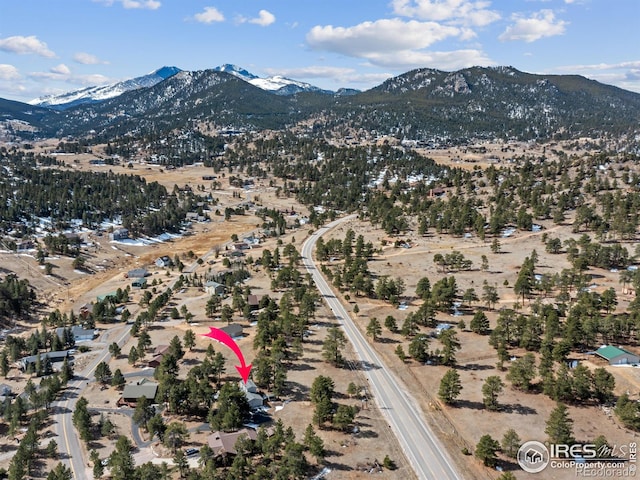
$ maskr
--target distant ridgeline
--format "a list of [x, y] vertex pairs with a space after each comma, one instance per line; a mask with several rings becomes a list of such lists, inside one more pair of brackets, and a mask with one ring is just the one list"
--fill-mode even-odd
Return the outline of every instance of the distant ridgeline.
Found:
[[[441, 138], [454, 145], [476, 139], [531, 140], [545, 141], [583, 138], [618, 138], [637, 147], [640, 115], [640, 94], [607, 85], [575, 75], [539, 75], [522, 72], [510, 67], [472, 67], [453, 72], [424, 68], [406, 72], [366, 91], [349, 94], [319, 90], [301, 91], [285, 95], [262, 89], [251, 83], [257, 81], [240, 73], [215, 70], [181, 71], [149, 86], [143, 86], [106, 99], [68, 107], [62, 110], [0, 99], [0, 119], [12, 121], [6, 128], [12, 132], [16, 129], [18, 137], [60, 137], [65, 135], [110, 137], [187, 130], [206, 123], [231, 131], [284, 130], [298, 128], [309, 134], [321, 136], [327, 132], [366, 131], [376, 135], [392, 135], [397, 138], [429, 143]], [[22, 121], [31, 128], [19, 128]]]

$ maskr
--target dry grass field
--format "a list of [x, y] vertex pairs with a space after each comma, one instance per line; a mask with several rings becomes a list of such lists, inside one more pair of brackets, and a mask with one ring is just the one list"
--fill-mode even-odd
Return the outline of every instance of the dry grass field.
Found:
[[[465, 447], [472, 451], [480, 437], [487, 433], [499, 440], [508, 428], [515, 428], [523, 440], [544, 440], [545, 423], [555, 403], [542, 394], [527, 394], [512, 389], [509, 383], [499, 398], [503, 411], [489, 412], [482, 407], [481, 385], [488, 375], [506, 376], [496, 368], [497, 356], [485, 337], [466, 331], [456, 331], [463, 348], [457, 354], [458, 368], [464, 388], [455, 406], [443, 406], [436, 395], [445, 367], [401, 362], [393, 351], [400, 344], [408, 351], [408, 340], [384, 328], [381, 340], [375, 343], [376, 349], [421, 405], [435, 432], [445, 441], [466, 479], [494, 479], [499, 474], [482, 466], [475, 458], [459, 453]], [[427, 276], [432, 284], [443, 275], [433, 261], [434, 254], [458, 250], [474, 263], [472, 270], [454, 273], [460, 292], [472, 287], [480, 294], [484, 280], [497, 287], [501, 306], [512, 306], [517, 301], [512, 288], [523, 260], [535, 249], [540, 258], [536, 273], [554, 273], [569, 265], [565, 255], [548, 255], [540, 238], [545, 232], [563, 240], [572, 236], [570, 227], [544, 223], [542, 232], [517, 232], [508, 238], [501, 238], [502, 253], [491, 254], [490, 240], [433, 235], [422, 237], [414, 233], [403, 236], [413, 247], [405, 249], [382, 244], [390, 237], [369, 224], [355, 221], [328, 234], [341, 239], [350, 227], [382, 251], [369, 262], [369, 269], [377, 276], [401, 277], [405, 283], [408, 308], [401, 311], [384, 302], [362, 298], [343, 299], [351, 312], [356, 302], [360, 313], [351, 315], [364, 333], [371, 317], [395, 316], [400, 326], [407, 314], [419, 308], [414, 293], [418, 279]], [[229, 241], [233, 234], [240, 236], [257, 228], [261, 219], [249, 213], [226, 222], [212, 215], [212, 221], [194, 225], [192, 235], [145, 246], [109, 242], [106, 237], [87, 236], [92, 246], [84, 250], [90, 274], [74, 271], [68, 258], [48, 258], [54, 266], [54, 275], [46, 276], [31, 254], [0, 253], [1, 268], [29, 279], [48, 309], [71, 310], [94, 300], [96, 296], [130, 284], [123, 274], [135, 266], [149, 268], [152, 278], [168, 285], [178, 275], [152, 266], [155, 259], [161, 255], [180, 256], [187, 265]], [[398, 463], [399, 469], [376, 474], [377, 478], [415, 478], [375, 402], [369, 402], [356, 418], [360, 433], [351, 435], [326, 430], [319, 432], [328, 450], [327, 463], [334, 471], [327, 478], [368, 478], [371, 474], [363, 472], [387, 454]], [[316, 375], [330, 375], [335, 381], [340, 403], [358, 403], [346, 395], [348, 383], [367, 384], [362, 371], [329, 367], [321, 359], [322, 340], [331, 321], [329, 310], [322, 305], [302, 356], [290, 370], [288, 380], [295, 389], [288, 400], [271, 405], [270, 413], [293, 427], [299, 439], [312, 416], [312, 408], [305, 396]], [[171, 299], [178, 309], [184, 304], [195, 316], [191, 326], [180, 320], [156, 323], [150, 330], [153, 345], [166, 344], [174, 335], [182, 336], [188, 327], [198, 334], [196, 348], [184, 356], [180, 374], [184, 377], [190, 365], [197, 364], [210, 340], [199, 335], [215, 324], [203, 315], [208, 294], [191, 286]], [[174, 185], [208, 186], [201, 176], [211, 172], [206, 167], [187, 167], [168, 171], [155, 165], [92, 166], [87, 161], [95, 155], [61, 156], [71, 168], [137, 174], [172, 189]], [[612, 445], [630, 442], [637, 436], [619, 426], [610, 413], [592, 406], [570, 407], [576, 439], [591, 440], [602, 433]], [[496, 145], [485, 151], [424, 152], [440, 161], [465, 168], [485, 166], [520, 153], [521, 145], [508, 150]], [[82, 394], [116, 424], [120, 434], [131, 435], [131, 418], [114, 406], [119, 394], [111, 388], [104, 390], [91, 381]], [[259, 184], [249, 195], [258, 203], [271, 208], [306, 210], [290, 198], [276, 198], [275, 189]], [[606, 367], [616, 377], [616, 394], [628, 392], [638, 400], [640, 369]], [[619, 309], [624, 309], [630, 299], [622, 292], [616, 273], [593, 269], [593, 289], [600, 292], [612, 286], [618, 294]], [[530, 476], [504, 457], [500, 463], [521, 479], [574, 479], [574, 472], [546, 472]], [[247, 283], [256, 295], [279, 296], [270, 290], [270, 279], [263, 271], [254, 269]], [[167, 460], [167, 452], [154, 443], [136, 452], [137, 462]], [[248, 362], [253, 358], [252, 343], [255, 328], [236, 316], [248, 335], [238, 342]], [[223, 189], [212, 192], [222, 209], [238, 202], [233, 189], [223, 182]], [[122, 357], [111, 361], [111, 369], [133, 374], [141, 369], [128, 365], [126, 354], [133, 343], [124, 346]], [[15, 441], [3, 435], [0, 439], [0, 467], [7, 467]], [[195, 446], [206, 441], [207, 432], [189, 419], [184, 419], [191, 430], [189, 442]], [[281, 239], [285, 243], [293, 241], [299, 251], [309, 227], [290, 233]], [[13, 369], [7, 382], [19, 392], [28, 378]], [[472, 316], [467, 312], [459, 317], [438, 313], [438, 321], [457, 323], [463, 319], [468, 326]], [[227, 358], [227, 376], [235, 374], [233, 355], [226, 348], [215, 346]], [[97, 445], [102, 458], [108, 455], [114, 444], [107, 441]], [[135, 314], [140, 293], [135, 291], [128, 308]], [[489, 269], [485, 273], [479, 269], [482, 254], [489, 258]], [[213, 266], [206, 262], [193, 270], [200, 275]], [[108, 345], [108, 336], [97, 339], [95, 349]], [[260, 247], [274, 249], [277, 241], [270, 239]], [[493, 327], [497, 313], [487, 312]], [[592, 367], [591, 358], [575, 358]], [[433, 339], [429, 348], [436, 349], [439, 341]], [[239, 191], [243, 200], [249, 192]], [[527, 311], [529, 303], [520, 306]]]
[[[523, 440], [546, 440], [545, 423], [557, 403], [541, 393], [526, 393], [513, 389], [505, 378], [507, 372], [498, 371], [496, 350], [488, 344], [488, 337], [455, 328], [462, 347], [456, 356], [463, 389], [454, 406], [445, 406], [437, 397], [440, 380], [449, 367], [425, 365], [410, 360], [403, 364], [394, 352], [400, 344], [407, 353], [409, 341], [398, 333], [393, 333], [383, 327], [382, 338], [374, 345], [389, 367], [397, 373], [420, 402], [434, 428], [447, 443], [462, 468], [466, 478], [491, 479], [498, 475], [483, 466], [474, 458], [461, 455], [461, 449], [465, 447], [472, 451], [482, 435], [489, 434], [499, 441], [507, 429], [514, 428]], [[541, 238], [544, 232], [564, 239], [570, 236], [570, 227], [556, 226], [550, 223], [539, 233], [516, 233], [508, 238], [501, 238], [501, 254], [492, 254], [490, 248], [491, 240], [482, 241], [476, 238], [460, 239], [435, 235], [423, 237], [413, 234], [402, 236], [413, 245], [410, 249], [382, 246], [382, 240], [388, 239], [384, 232], [371, 227], [368, 223], [354, 221], [331, 232], [328, 237], [343, 238], [347, 229], [351, 228], [383, 252], [368, 263], [373, 275], [401, 278], [406, 282], [407, 310], [399, 310], [387, 303], [362, 297], [349, 299], [351, 314], [364, 335], [370, 318], [377, 317], [382, 322], [389, 315], [395, 317], [399, 327], [410, 312], [415, 311], [420, 303], [414, 293], [419, 278], [428, 277], [432, 284], [444, 275], [433, 261], [434, 254], [458, 250], [474, 263], [473, 270], [454, 272], [459, 292], [473, 287], [480, 297], [484, 280], [498, 288], [501, 306], [511, 307], [521, 299], [516, 299], [512, 288], [524, 259], [535, 249], [540, 257], [536, 273], [555, 273], [569, 265], [565, 255], [546, 254]], [[610, 443], [619, 445], [638, 440], [638, 435], [620, 426], [610, 410], [592, 406], [569, 406], [569, 413], [574, 422], [574, 435], [579, 440], [588, 442], [603, 434]], [[640, 369], [628, 367], [610, 367], [588, 355], [570, 356], [591, 368], [604, 367], [616, 378], [616, 395], [628, 392], [633, 399], [639, 399]], [[488, 411], [483, 407], [481, 386], [489, 375], [500, 375], [506, 386], [499, 400], [503, 409], [497, 413]], [[617, 273], [598, 269], [590, 269], [594, 279], [590, 288], [600, 292], [612, 287], [617, 291], [620, 311], [624, 309], [630, 299], [622, 290]], [[575, 471], [547, 470], [537, 474], [526, 474], [509, 458], [501, 457], [501, 465], [516, 474], [518, 479], [574, 479]], [[480, 302], [460, 316], [439, 312], [436, 318], [439, 322], [456, 324], [463, 319], [467, 327], [475, 310], [482, 306]], [[490, 268], [486, 273], [479, 269], [482, 254], [488, 256]], [[487, 311], [491, 326], [495, 326], [497, 311]], [[432, 338], [429, 349], [434, 350], [440, 346], [438, 340]], [[526, 350], [510, 350], [515, 357], [523, 355]], [[523, 311], [529, 309], [529, 301], [525, 301]], [[357, 315], [352, 312], [356, 303], [359, 310]], [[635, 245], [626, 244], [632, 252]], [[431, 329], [422, 329], [427, 334]]]

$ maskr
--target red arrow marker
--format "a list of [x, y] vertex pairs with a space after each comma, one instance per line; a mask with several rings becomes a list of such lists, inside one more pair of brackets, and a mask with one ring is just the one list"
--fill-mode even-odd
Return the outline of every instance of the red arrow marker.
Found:
[[226, 332], [214, 327], [210, 327], [210, 332], [202, 335], [211, 338], [220, 342], [231, 348], [240, 361], [241, 365], [237, 366], [236, 367], [246, 385], [252, 367], [251, 363], [247, 366], [243, 355], [238, 345]]

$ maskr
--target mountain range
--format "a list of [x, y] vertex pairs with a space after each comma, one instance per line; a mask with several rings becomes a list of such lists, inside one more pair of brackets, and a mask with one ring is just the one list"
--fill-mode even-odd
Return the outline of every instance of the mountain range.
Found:
[[[95, 103], [114, 98], [132, 90], [151, 87], [182, 71], [179, 67], [172, 66], [165, 66], [146, 75], [111, 84], [100, 86], [94, 86], [54, 95], [49, 95], [32, 100], [29, 104], [42, 107], [47, 107], [58, 110], [63, 110], [83, 104]], [[291, 95], [305, 91], [310, 91], [330, 93], [310, 84], [290, 79], [280, 76], [274, 76], [262, 78], [255, 75], [240, 67], [230, 64], [225, 64], [212, 70], [229, 73], [263, 90], [272, 92], [278, 95]]]
[[[640, 95], [575, 75], [539, 75], [522, 72], [512, 67], [474, 67], [451, 72], [427, 68], [417, 69], [392, 78], [367, 91], [345, 90], [333, 92], [282, 77], [261, 78], [239, 67], [227, 64], [210, 70], [184, 71], [174, 67], [164, 67], [148, 75], [116, 84], [69, 93], [64, 97], [41, 99], [33, 105], [0, 99], [0, 121], [16, 120], [29, 124], [31, 133], [21, 132], [20, 136], [101, 135], [108, 136], [180, 128], [202, 122], [235, 129], [281, 129], [311, 122], [315, 129], [350, 128], [415, 140], [431, 141], [435, 138], [451, 142], [488, 138], [549, 140], [588, 136], [596, 138], [621, 138], [637, 147], [640, 142]], [[4, 127], [15, 134], [15, 124]]]

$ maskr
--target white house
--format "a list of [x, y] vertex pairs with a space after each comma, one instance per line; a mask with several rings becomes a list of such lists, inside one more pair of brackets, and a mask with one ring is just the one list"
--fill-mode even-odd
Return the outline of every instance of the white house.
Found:
[[155, 264], [156, 266], [161, 268], [170, 267], [173, 263], [170, 257], [165, 255], [166, 256], [162, 256], [157, 259], [156, 258]]

